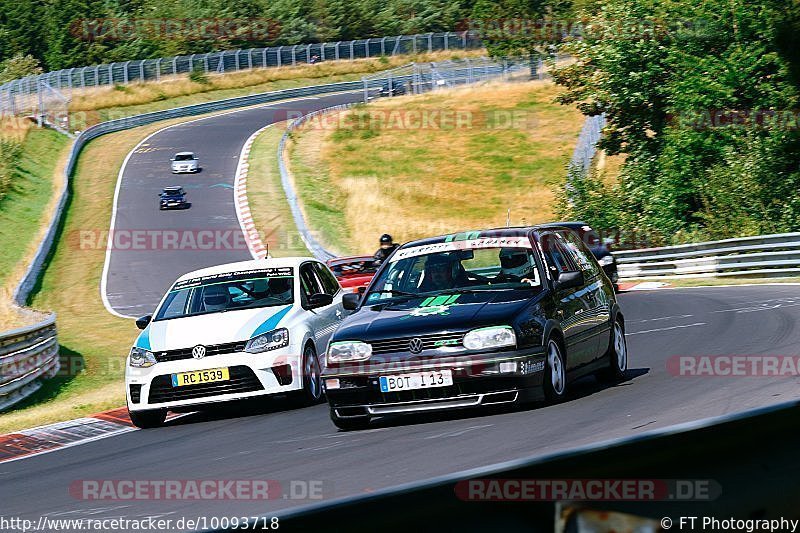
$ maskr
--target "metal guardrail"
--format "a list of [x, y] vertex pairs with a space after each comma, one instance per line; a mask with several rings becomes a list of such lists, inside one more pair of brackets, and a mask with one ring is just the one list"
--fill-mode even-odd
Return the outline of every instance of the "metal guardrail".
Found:
[[60, 368], [59, 351], [55, 321], [57, 316], [51, 313], [48, 317], [36, 324], [0, 333], [0, 411], [4, 410], [28, 396], [40, 388], [43, 379], [54, 377]]
[[693, 244], [615, 252], [620, 278], [674, 277], [721, 277], [736, 276], [785, 277], [800, 274], [800, 233], [786, 233], [713, 241]]
[[412, 54], [442, 50], [481, 48], [481, 42], [475, 33], [464, 31], [395, 36], [345, 41], [234, 50], [211, 53], [129, 61], [67, 69], [29, 76], [0, 85], [0, 113], [16, 115], [29, 114], [43, 114], [42, 105], [46, 105], [38, 95], [49, 90], [71, 93], [75, 89], [82, 89], [110, 85], [122, 85], [152, 80], [159, 81], [164, 77], [187, 73], [198, 70], [206, 74], [220, 73], [269, 67], [276, 67], [329, 60], [351, 60], [363, 58]]

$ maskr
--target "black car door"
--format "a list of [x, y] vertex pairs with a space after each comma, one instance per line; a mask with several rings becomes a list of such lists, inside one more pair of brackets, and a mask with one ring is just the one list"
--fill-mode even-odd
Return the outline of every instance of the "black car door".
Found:
[[594, 354], [589, 360], [593, 360], [603, 356], [609, 345], [611, 332], [610, 325], [610, 300], [607, 293], [610, 289], [601, 273], [601, 268], [591, 253], [575, 233], [568, 231], [563, 233], [564, 241], [571, 256], [584, 275], [585, 285], [585, 301], [589, 307], [586, 318], [589, 333], [591, 334]]
[[[555, 291], [556, 317], [559, 321], [565, 338], [567, 353], [567, 368], [572, 369], [587, 364], [593, 360], [596, 342], [592, 337], [589, 315], [590, 305], [586, 296], [585, 285], [561, 289], [556, 286]], [[563, 272], [574, 272], [579, 270], [574, 258], [568, 250], [567, 245], [562, 235], [554, 231], [544, 233], [540, 241], [545, 257], [550, 277], [555, 281]]]

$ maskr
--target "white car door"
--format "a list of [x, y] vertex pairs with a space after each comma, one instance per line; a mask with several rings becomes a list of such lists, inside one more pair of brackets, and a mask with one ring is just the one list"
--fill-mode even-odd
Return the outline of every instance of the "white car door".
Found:
[[[341, 303], [341, 291], [333, 296], [333, 302], [326, 306], [310, 309], [307, 303], [314, 294], [330, 294], [330, 288], [326, 291], [326, 283], [322, 281], [325, 277], [320, 275], [324, 266], [316, 262], [307, 262], [300, 266], [299, 272], [303, 302], [303, 306], [307, 311], [307, 321], [313, 333], [318, 355], [322, 355], [327, 348], [327, 344], [343, 315]], [[320, 357], [320, 364], [324, 362], [324, 357]]]

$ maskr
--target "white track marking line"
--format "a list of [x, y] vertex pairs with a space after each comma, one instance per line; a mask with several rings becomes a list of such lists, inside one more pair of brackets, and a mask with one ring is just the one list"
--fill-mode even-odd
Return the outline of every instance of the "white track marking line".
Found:
[[669, 327], [652, 329], [648, 330], [626, 333], [626, 336], [648, 333], [667, 331], [669, 330], [701, 326], [708, 324], [704, 322], [699, 322], [693, 324], [681, 325]]
[[690, 314], [683, 314], [685, 315], [680, 315], [661, 317], [646, 319], [634, 320], [630, 321], [626, 321], [628, 324], [649, 322], [674, 319], [679, 319], [686, 318], [694, 316]]

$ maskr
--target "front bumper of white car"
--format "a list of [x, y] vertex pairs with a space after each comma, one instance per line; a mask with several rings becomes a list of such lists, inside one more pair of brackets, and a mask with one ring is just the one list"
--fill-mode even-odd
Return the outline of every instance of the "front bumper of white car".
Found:
[[173, 173], [193, 173], [198, 171], [198, 165], [175, 165], [171, 167]]
[[[255, 354], [239, 351], [206, 356], [198, 360], [191, 356], [191, 348], [166, 352], [154, 351], [154, 355], [160, 362], [145, 368], [126, 366], [126, 393], [129, 410], [134, 411], [158, 409], [174, 409], [248, 398], [263, 395], [278, 394], [303, 389], [301, 350], [296, 346], [290, 345], [281, 349]], [[177, 386], [173, 384], [173, 375], [189, 372], [228, 368], [229, 380]], [[175, 360], [164, 360], [178, 356], [183, 358]], [[209, 348], [209, 355], [214, 352]]]

